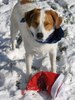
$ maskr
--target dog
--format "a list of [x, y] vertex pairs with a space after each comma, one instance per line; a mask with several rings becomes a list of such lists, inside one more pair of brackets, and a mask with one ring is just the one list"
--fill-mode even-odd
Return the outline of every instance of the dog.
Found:
[[33, 4], [31, 8], [31, 11], [28, 7], [29, 11], [25, 12], [26, 9], [27, 11], [27, 8], [23, 9], [22, 8], [22, 7], [26, 7], [26, 4], [30, 3], [30, 0], [21, 0], [14, 6], [11, 16], [11, 24], [10, 28], [12, 43], [12, 49], [16, 48], [15, 47], [14, 42], [16, 35], [16, 34], [19, 30], [22, 37], [24, 43], [24, 47], [26, 52], [25, 56], [26, 58], [26, 73], [28, 77], [32, 74], [32, 70], [31, 69], [33, 61], [35, 55], [40, 55], [44, 56], [45, 54], [49, 54], [49, 56], [51, 64], [51, 70], [52, 72], [56, 72], [57, 68], [56, 67], [56, 59], [57, 53], [58, 41], [62, 38], [60, 37], [64, 37], [62, 36], [64, 35], [59, 33], [63, 30], [60, 27], [60, 26], [62, 22], [62, 17], [60, 17], [56, 11], [52, 10], [48, 10], [37, 8], [35, 7], [33, 10]]

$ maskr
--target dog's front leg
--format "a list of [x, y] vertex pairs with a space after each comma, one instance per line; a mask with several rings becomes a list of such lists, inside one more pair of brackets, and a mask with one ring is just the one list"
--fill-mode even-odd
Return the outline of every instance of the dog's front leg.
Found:
[[57, 51], [55, 50], [49, 53], [50, 57], [51, 65], [51, 71], [56, 73], [56, 59]]
[[26, 70], [27, 80], [28, 80], [32, 73], [31, 67], [32, 67], [33, 58], [33, 54], [27, 53], [26, 54]]

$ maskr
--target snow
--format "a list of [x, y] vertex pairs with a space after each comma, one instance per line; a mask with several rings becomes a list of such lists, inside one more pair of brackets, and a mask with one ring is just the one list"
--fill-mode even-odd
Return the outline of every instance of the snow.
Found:
[[[25, 59], [24, 60], [25, 56], [24, 55], [25, 53], [23, 45], [23, 42], [20, 46], [20, 48], [16, 48], [13, 52], [11, 49], [11, 45], [10, 28], [10, 18], [13, 7], [16, 2], [16, 0], [9, 0], [9, 3], [4, 4], [2, 1], [3, 0], [0, 0], [0, 100], [39, 100], [53, 100], [46, 92], [40, 92], [40, 93], [32, 91], [28, 91], [25, 96], [22, 96], [20, 91], [16, 86], [16, 82], [19, 80], [21, 83], [20, 87], [23, 89], [26, 85], [25, 83], [25, 79], [26, 75], [25, 74], [26, 70]], [[64, 41], [64, 42], [68, 47], [66, 51], [66, 54], [65, 51], [62, 55], [60, 52], [60, 61], [58, 61], [57, 66], [58, 67], [57, 71], [61, 73], [62, 72], [64, 73], [65, 77], [64, 84], [65, 82], [65, 88], [63, 94], [62, 94], [55, 99], [54, 100], [75, 100], [75, 0], [69, 0], [71, 1], [65, 0], [58, 0], [60, 2], [57, 2], [57, 0], [53, 0], [50, 3], [50, 0], [48, 0], [48, 4], [56, 9], [57, 9], [58, 12], [64, 16], [64, 23], [62, 25], [63, 29], [66, 29], [68, 34], [67, 33], [67, 37], [66, 37], [60, 41]], [[69, 7], [67, 8], [65, 8], [64, 3]], [[68, 66], [67, 71], [66, 70], [66, 66]], [[45, 61], [47, 61], [46, 59]], [[65, 64], [64, 62], [65, 60]], [[59, 52], [58, 53], [59, 55]], [[60, 66], [62, 67], [59, 67]]]

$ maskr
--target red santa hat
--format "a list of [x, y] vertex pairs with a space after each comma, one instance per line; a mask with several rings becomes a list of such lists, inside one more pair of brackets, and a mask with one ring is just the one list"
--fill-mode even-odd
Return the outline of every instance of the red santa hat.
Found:
[[58, 96], [57, 95], [60, 93], [60, 89], [61, 90], [63, 85], [64, 75], [62, 74], [58, 74], [50, 72], [45, 72], [41, 71], [41, 72], [36, 73], [31, 79], [28, 83], [26, 89], [22, 91], [22, 95], [24, 95], [26, 91], [30, 90], [39, 91], [45, 91], [46, 90], [51, 96], [52, 97], [54, 98]]

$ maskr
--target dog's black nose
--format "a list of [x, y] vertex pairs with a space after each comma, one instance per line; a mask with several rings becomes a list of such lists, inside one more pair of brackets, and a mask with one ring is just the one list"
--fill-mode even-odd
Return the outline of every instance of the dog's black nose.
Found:
[[43, 33], [37, 33], [37, 36], [36, 34], [37, 39], [42, 39], [43, 37]]

